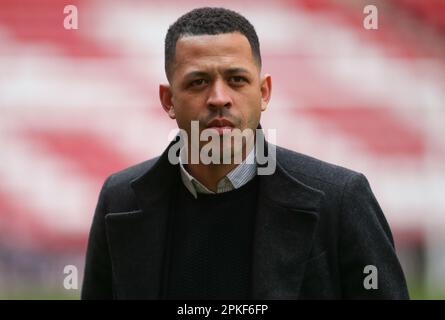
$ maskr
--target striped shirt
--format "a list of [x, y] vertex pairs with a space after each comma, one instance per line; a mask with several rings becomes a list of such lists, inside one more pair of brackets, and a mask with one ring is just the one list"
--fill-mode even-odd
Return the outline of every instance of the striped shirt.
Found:
[[181, 178], [185, 186], [196, 199], [198, 195], [198, 193], [209, 194], [221, 193], [231, 191], [240, 188], [255, 177], [257, 168], [254, 160], [255, 154], [253, 147], [246, 159], [231, 171], [217, 183], [217, 191], [215, 192], [211, 191], [189, 173], [184, 166], [184, 156], [183, 149], [181, 149], [179, 159]]

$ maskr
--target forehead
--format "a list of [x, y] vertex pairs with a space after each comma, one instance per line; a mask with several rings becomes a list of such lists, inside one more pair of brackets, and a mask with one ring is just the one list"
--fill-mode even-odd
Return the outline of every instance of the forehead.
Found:
[[179, 39], [176, 44], [175, 61], [174, 66], [175, 72], [185, 72], [189, 69], [202, 68], [210, 68], [215, 67], [230, 66], [234, 64], [240, 65], [249, 68], [255, 67], [255, 62], [250, 44], [246, 37], [240, 33], [228, 33], [216, 35], [185, 36]]

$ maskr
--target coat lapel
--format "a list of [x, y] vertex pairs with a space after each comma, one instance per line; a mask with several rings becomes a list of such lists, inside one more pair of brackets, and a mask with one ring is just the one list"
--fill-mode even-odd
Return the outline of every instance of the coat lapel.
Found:
[[309, 258], [313, 241], [314, 231], [318, 221], [320, 202], [323, 196], [322, 192], [305, 185], [288, 174], [281, 163], [286, 154], [277, 154], [276, 162], [277, 166], [274, 174], [260, 176], [260, 185], [258, 199], [258, 207], [253, 245], [252, 268], [252, 299], [297, 299], [304, 274], [305, 261]]
[[170, 210], [178, 181], [178, 166], [170, 164], [168, 160], [168, 151], [174, 140], [149, 171], [131, 182], [140, 210], [123, 213], [111, 213], [106, 216], [107, 230], [109, 240], [113, 249], [112, 255], [113, 265], [119, 275], [117, 280], [122, 279], [122, 283], [116, 284], [121, 295], [116, 298], [125, 299], [158, 299], [162, 297], [166, 273], [164, 273], [167, 257], [168, 229], [168, 222]]

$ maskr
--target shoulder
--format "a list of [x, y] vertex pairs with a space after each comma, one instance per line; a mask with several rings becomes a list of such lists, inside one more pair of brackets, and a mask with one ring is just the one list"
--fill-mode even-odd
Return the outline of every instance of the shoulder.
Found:
[[342, 217], [343, 223], [349, 223], [349, 226], [355, 225], [355, 221], [362, 221], [364, 226], [377, 221], [388, 231], [389, 229], [383, 214], [374, 195], [367, 179], [362, 173], [340, 166], [323, 161], [310, 156], [295, 152], [281, 147], [277, 147], [277, 163], [287, 174], [305, 185], [322, 192], [323, 194], [323, 202], [321, 214], [326, 219], [323, 227], [328, 228], [327, 225], [336, 226], [336, 221]]
[[106, 200], [110, 208], [115, 207], [122, 211], [130, 209], [124, 209], [133, 206], [135, 202], [135, 196], [130, 183], [135, 179], [139, 177], [152, 168], [159, 158], [159, 156], [154, 158], [141, 162], [116, 172], [108, 176], [103, 185], [101, 193]]
[[349, 182], [355, 180], [366, 180], [363, 174], [347, 168], [337, 165], [303, 154], [278, 146], [276, 147], [277, 161], [279, 166], [291, 176], [307, 185], [323, 191], [334, 189], [344, 189]]
[[110, 175], [107, 180], [108, 182], [108, 187], [115, 187], [124, 184], [129, 184], [133, 180], [139, 177], [152, 168], [159, 158], [158, 156], [131, 166], [116, 172]]

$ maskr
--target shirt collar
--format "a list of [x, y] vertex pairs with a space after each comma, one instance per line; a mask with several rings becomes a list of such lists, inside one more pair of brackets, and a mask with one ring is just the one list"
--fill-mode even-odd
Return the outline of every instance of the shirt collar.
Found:
[[185, 169], [184, 164], [186, 159], [185, 158], [184, 148], [180, 149], [179, 163], [182, 182], [189, 191], [194, 197], [196, 200], [198, 193], [209, 194], [221, 193], [240, 188], [255, 177], [256, 173], [255, 148], [252, 149], [244, 161], [237, 166], [218, 182], [217, 187], [217, 192], [213, 192], [207, 188], [195, 178]]

